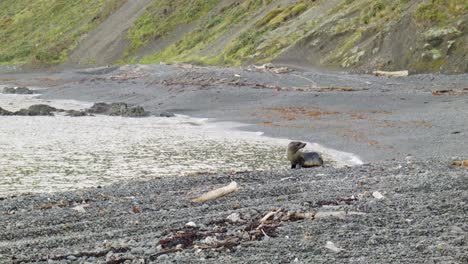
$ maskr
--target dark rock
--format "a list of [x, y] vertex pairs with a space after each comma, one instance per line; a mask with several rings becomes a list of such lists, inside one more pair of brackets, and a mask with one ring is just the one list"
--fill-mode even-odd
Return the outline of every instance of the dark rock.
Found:
[[35, 91], [28, 89], [30, 88], [24, 87], [17, 87], [16, 90], [16, 94], [33, 94], [34, 92]]
[[14, 94], [16, 93], [16, 89], [12, 87], [4, 87], [2, 93], [7, 94]]
[[103, 114], [108, 113], [110, 109], [110, 105], [106, 103], [101, 102], [99, 103], [95, 103], [92, 107], [87, 110], [88, 113]]
[[123, 116], [132, 117], [144, 117], [148, 116], [148, 112], [145, 111], [143, 107], [139, 106], [134, 107], [130, 108], [129, 108], [125, 114], [123, 114]]
[[124, 116], [128, 111], [128, 105], [125, 103], [112, 103], [110, 106], [110, 110], [109, 115], [112, 116]]
[[175, 115], [174, 113], [166, 111], [162, 111], [164, 112], [161, 112], [159, 116], [162, 117], [174, 117]]
[[0, 116], [6, 116], [13, 115], [13, 112], [8, 111], [0, 107]]
[[21, 109], [13, 114], [16, 114], [14, 115], [27, 116], [50, 116], [54, 114], [51, 112], [59, 111], [61, 111], [60, 110], [45, 104], [36, 104], [38, 105], [33, 105], [31, 106], [27, 109]]
[[34, 92], [35, 91], [28, 89], [30, 88], [24, 87], [7, 87], [3, 88], [3, 93], [6, 94], [33, 94]]
[[85, 111], [71, 110], [67, 110], [66, 113], [67, 113], [66, 116], [77, 117], [86, 116], [89, 114]]
[[87, 110], [88, 113], [103, 114], [113, 116], [136, 117], [143, 117], [148, 116], [148, 113], [141, 107], [140, 106], [130, 107], [125, 103], [121, 102], [108, 104], [104, 103], [100, 102], [102, 103], [95, 103], [91, 108]]

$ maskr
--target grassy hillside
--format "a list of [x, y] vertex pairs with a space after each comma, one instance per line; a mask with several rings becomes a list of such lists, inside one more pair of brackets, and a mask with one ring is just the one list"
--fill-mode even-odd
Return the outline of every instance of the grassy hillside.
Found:
[[[137, 12], [136, 20], [122, 31], [119, 49], [107, 51], [115, 53], [111, 60], [99, 60], [85, 51], [73, 55], [81, 61], [115, 63], [167, 63], [182, 62], [223, 65], [242, 65], [254, 63], [277, 62], [317, 67], [327, 67], [366, 72], [376, 69], [392, 70], [407, 69], [413, 72], [468, 72], [467, 44], [468, 6], [465, 0], [241, 0], [154, 0]], [[68, 60], [68, 55], [91, 30], [99, 26], [109, 15], [123, 4], [125, 0], [100, 0], [88, 1], [53, 0], [21, 1], [5, 0], [0, 2], [0, 38], [7, 40], [0, 43], [0, 64], [28, 63], [37, 64], [57, 64]], [[105, 39], [105, 30], [94, 31], [93, 39]]]
[[[236, 65], [274, 61], [307, 65], [370, 71], [377, 68], [392, 70], [407, 68], [414, 72], [464, 72], [468, 71], [466, 41], [468, 4], [463, 0], [327, 0], [307, 0], [285, 1], [261, 0], [229, 1], [212, 1], [197, 9], [203, 11], [195, 12], [191, 11], [191, 1], [179, 0], [179, 11], [161, 15], [169, 9], [164, 5], [155, 6], [147, 12], [129, 33], [128, 37], [132, 40], [132, 47], [137, 47], [145, 44], [154, 39], [162, 38], [177, 26], [186, 23], [195, 23], [196, 27], [173, 42], [160, 45], [155, 53], [139, 57], [138, 49], [129, 49], [125, 57], [144, 63], [173, 62], [187, 62], [207, 64]], [[148, 17], [156, 17], [158, 27], [141, 27], [148, 23]], [[136, 37], [135, 31], [148, 38]]]
[[67, 59], [68, 54], [78, 43], [81, 36], [93, 29], [108, 17], [112, 12], [120, 7], [127, 0], [84, 0], [80, 1], [70, 0], [1, 0], [0, 5], [0, 64], [55, 64], [63, 62]]
[[163, 38], [178, 25], [182, 24], [189, 23], [207, 14], [221, 0], [194, 0], [190, 1], [182, 0], [161, 0], [159, 1], [154, 1], [153, 4], [148, 7], [145, 12], [135, 23], [128, 32], [128, 37], [131, 41], [131, 45], [128, 47], [127, 54], [131, 54], [137, 52], [139, 47], [145, 46], [150, 41], [157, 38]]
[[[302, 1], [284, 5], [270, 5], [274, 1], [248, 0], [239, 5], [235, 3], [228, 5], [222, 7], [219, 12], [212, 16], [215, 18], [202, 21], [199, 26], [194, 31], [187, 35], [180, 41], [170, 46], [161, 52], [143, 58], [142, 62], [150, 63], [152, 62], [177, 60], [182, 61], [190, 61], [214, 64], [239, 65], [248, 62], [256, 62], [267, 61], [272, 58], [281, 50], [281, 45], [286, 46], [291, 43], [300, 36], [300, 33], [295, 34], [287, 39], [279, 40], [265, 48], [257, 50], [259, 44], [264, 41], [262, 38], [265, 34], [272, 31], [306, 11], [308, 7], [312, 5], [313, 1]], [[220, 38], [230, 38], [230, 40], [225, 46], [221, 47], [220, 52], [216, 54], [211, 54], [205, 50], [211, 48], [211, 44]], [[241, 29], [231, 35], [229, 31], [232, 27]], [[261, 56], [254, 58], [258, 52]]]

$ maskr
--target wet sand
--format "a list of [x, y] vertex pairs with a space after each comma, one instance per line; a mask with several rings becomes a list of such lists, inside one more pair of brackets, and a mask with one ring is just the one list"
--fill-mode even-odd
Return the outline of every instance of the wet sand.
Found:
[[16, 83], [52, 87], [42, 94], [45, 99], [71, 99], [94, 102], [100, 101], [111, 102], [121, 101], [141, 105], [156, 114], [164, 110], [199, 118], [212, 118], [218, 121], [231, 121], [249, 124], [244, 130], [264, 132], [268, 136], [301, 140], [317, 143], [325, 147], [356, 154], [365, 162], [398, 159], [411, 155], [418, 158], [466, 156], [468, 151], [460, 142], [466, 142], [468, 117], [462, 114], [467, 112], [466, 90], [464, 95], [451, 95], [433, 96], [432, 91], [452, 89], [461, 90], [467, 87], [468, 75], [418, 75], [400, 78], [392, 78], [331, 72], [305, 72], [295, 71], [285, 74], [251, 71], [247, 69], [158, 65], [145, 65], [93, 70], [67, 71], [49, 74], [15, 75]]

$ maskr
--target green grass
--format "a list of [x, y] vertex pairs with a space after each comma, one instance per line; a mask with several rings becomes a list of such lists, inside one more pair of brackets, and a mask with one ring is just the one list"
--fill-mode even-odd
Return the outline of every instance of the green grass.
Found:
[[422, 3], [418, 6], [415, 12], [415, 16], [420, 22], [425, 23], [444, 23], [452, 20], [464, 15], [468, 12], [468, 3], [464, 0], [430, 0]]
[[373, 34], [377, 31], [383, 32], [386, 28], [385, 26], [390, 21], [398, 21], [402, 16], [405, 10], [409, 9], [411, 0], [365, 0], [359, 1], [355, 0], [343, 1], [345, 2], [330, 10], [329, 15], [332, 16], [337, 13], [358, 14], [351, 17], [345, 16], [337, 20], [333, 29], [334, 34], [340, 39], [340, 45], [336, 46], [328, 55], [323, 58], [323, 62], [335, 65], [347, 65], [352, 66], [360, 61], [352, 58], [357, 56], [356, 47], [368, 36]]
[[0, 4], [0, 64], [30, 64], [34, 65], [55, 64], [64, 62], [67, 58], [69, 51], [75, 48], [80, 37], [84, 34], [92, 30], [123, 4], [126, 0], [85, 0], [81, 1], [69, 0], [37, 0], [33, 1], [23, 0], [2, 0]]
[[281, 38], [270, 42], [261, 49], [258, 48], [264, 40], [263, 37], [268, 33], [276, 29], [305, 12], [313, 3], [312, 1], [304, 1], [287, 6], [275, 8], [269, 12], [262, 18], [256, 22], [254, 27], [243, 32], [227, 47], [223, 53], [224, 61], [226, 64], [233, 65], [239, 65], [243, 63], [257, 61], [266, 62], [270, 60], [280, 53], [280, 51], [291, 44], [300, 37], [300, 34], [290, 34]]
[[140, 61], [143, 63], [157, 63], [162, 61], [167, 62], [198, 62], [206, 64], [217, 64], [223, 63], [223, 57], [219, 55], [215, 56], [202, 57], [194, 55], [230, 29], [239, 24], [246, 23], [248, 16], [271, 2], [271, 0], [247, 0], [239, 4], [235, 2], [220, 8], [218, 12], [200, 22], [199, 26], [193, 31], [187, 34], [178, 42], [157, 53], [145, 57]]
[[190, 23], [205, 15], [215, 6], [221, 1], [219, 0], [159, 0], [150, 5], [146, 10], [144, 14], [139, 17], [133, 26], [129, 29], [127, 37], [131, 40], [131, 45], [127, 51], [127, 57], [137, 53], [139, 48], [145, 45], [149, 42], [165, 35], [175, 29], [177, 25]]

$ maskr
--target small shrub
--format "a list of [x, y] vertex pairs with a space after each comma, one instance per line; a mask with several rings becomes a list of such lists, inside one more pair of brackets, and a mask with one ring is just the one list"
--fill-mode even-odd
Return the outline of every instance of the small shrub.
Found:
[[375, 3], [374, 4], [371, 8], [369, 8], [364, 10], [364, 14], [362, 17], [362, 22], [365, 24], [369, 24], [370, 20], [374, 17], [376, 17], [379, 12], [385, 9], [385, 4], [382, 2], [384, 1], [379, 1]]
[[255, 26], [257, 27], [261, 27], [267, 24], [284, 10], [281, 8], [276, 8], [268, 12], [263, 18], [256, 22]]

